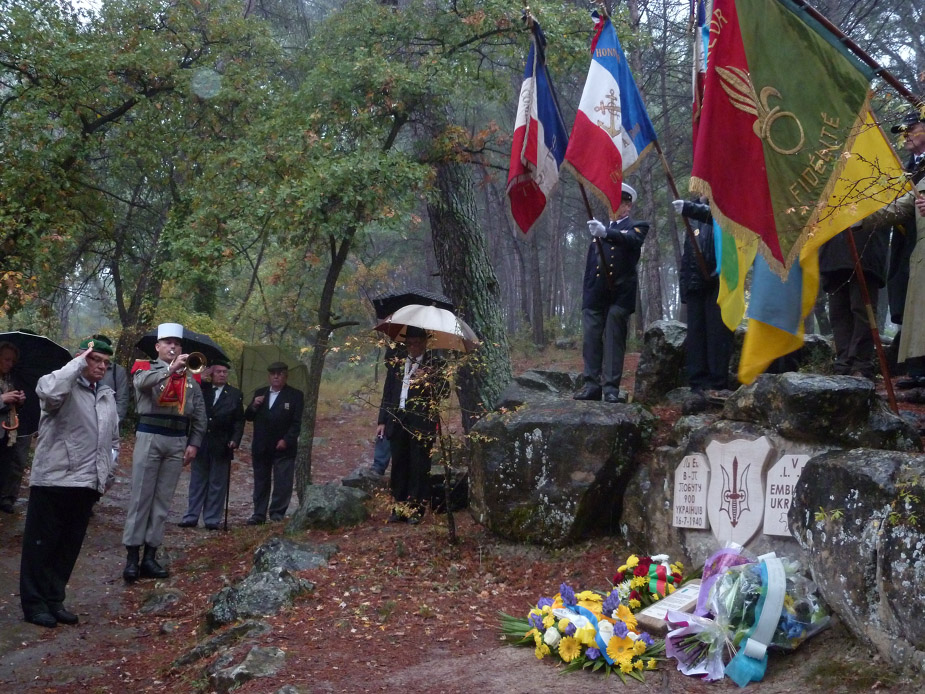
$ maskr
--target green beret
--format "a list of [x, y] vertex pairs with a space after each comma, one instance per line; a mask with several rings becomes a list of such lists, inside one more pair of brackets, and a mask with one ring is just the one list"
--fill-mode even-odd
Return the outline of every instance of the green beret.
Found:
[[225, 358], [220, 357], [215, 359], [211, 362], [211, 366], [220, 366], [231, 369], [231, 364], [229, 360]]
[[78, 351], [81, 352], [92, 346], [93, 351], [104, 355], [112, 356], [113, 352], [112, 345], [108, 342], [92, 337], [88, 337], [79, 343]]

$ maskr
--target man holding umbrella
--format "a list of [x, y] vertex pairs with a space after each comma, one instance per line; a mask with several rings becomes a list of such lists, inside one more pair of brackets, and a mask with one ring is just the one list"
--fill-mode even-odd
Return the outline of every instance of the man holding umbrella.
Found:
[[[158, 358], [150, 363], [150, 370], [137, 370], [133, 378], [138, 416], [136, 441], [133, 454], [132, 487], [122, 541], [127, 550], [127, 560], [123, 575], [124, 581], [133, 582], [140, 577], [165, 578], [169, 573], [156, 560], [156, 554], [163, 538], [165, 522], [182, 468], [192, 461], [201, 445], [207, 426], [205, 407], [201, 389], [187, 368], [188, 354], [180, 353], [184, 326], [174, 323], [165, 323], [158, 326], [155, 348]], [[143, 560], [139, 563], [140, 545], [144, 545]]]
[[[2, 427], [0, 431], [0, 496], [0, 510], [6, 513], [13, 513], [15, 501], [25, 464], [30, 437], [20, 435], [20, 419], [17, 408], [21, 407], [26, 401], [26, 395], [22, 385], [14, 378], [13, 369], [19, 358], [19, 350], [12, 342], [0, 342], [0, 415]], [[4, 487], [7, 487], [7, 479], [15, 479], [15, 489], [11, 498], [4, 494]]]
[[218, 530], [229, 489], [231, 460], [241, 441], [244, 428], [243, 394], [240, 390], [227, 384], [230, 364], [227, 360], [219, 359], [210, 366], [211, 382], [204, 380], [201, 386], [208, 420], [207, 432], [192, 464], [189, 485], [188, 508], [179, 526], [185, 528], [196, 527], [201, 514], [207, 530]]
[[430, 485], [430, 466], [431, 452], [439, 425], [439, 404], [448, 394], [448, 384], [443, 372], [444, 361], [427, 350], [429, 335], [424, 329], [408, 325], [398, 337], [406, 346], [388, 364], [378, 422], [377, 435], [385, 435], [390, 440], [392, 457], [391, 490], [395, 504], [387, 522], [419, 523], [431, 494]]

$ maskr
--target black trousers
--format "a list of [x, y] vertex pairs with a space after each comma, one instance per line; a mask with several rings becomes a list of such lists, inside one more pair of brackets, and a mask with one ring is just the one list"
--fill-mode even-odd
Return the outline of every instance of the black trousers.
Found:
[[82, 487], [48, 487], [32, 486], [30, 492], [24, 531], [20, 573], [20, 599], [25, 618], [62, 608], [65, 598], [65, 589], [77, 560], [85, 537], [93, 506], [101, 496], [96, 490]]
[[390, 439], [392, 459], [391, 484], [392, 495], [396, 502], [406, 502], [420, 511], [430, 499], [430, 473], [431, 461], [430, 454], [434, 439], [433, 434], [421, 433], [402, 426], [400, 418]]
[[728, 372], [733, 340], [733, 334], [723, 322], [720, 308], [716, 302], [719, 288], [718, 283], [713, 289], [702, 292], [689, 292], [686, 296], [687, 313], [686, 366], [689, 387], [696, 390], [727, 389], [729, 380]]

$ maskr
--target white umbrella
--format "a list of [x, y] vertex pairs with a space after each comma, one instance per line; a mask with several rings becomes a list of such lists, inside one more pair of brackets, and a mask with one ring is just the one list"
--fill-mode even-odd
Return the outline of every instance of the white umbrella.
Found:
[[474, 332], [465, 322], [450, 311], [434, 306], [411, 304], [400, 308], [375, 326], [375, 330], [383, 333], [394, 340], [403, 341], [406, 327], [416, 327], [427, 331], [431, 336], [426, 346], [430, 349], [449, 349], [464, 352], [472, 352], [478, 347], [479, 341]]

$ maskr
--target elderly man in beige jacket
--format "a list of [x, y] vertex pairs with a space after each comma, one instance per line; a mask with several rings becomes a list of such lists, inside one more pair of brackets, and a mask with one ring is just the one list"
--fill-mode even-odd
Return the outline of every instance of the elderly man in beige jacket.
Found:
[[909, 359], [925, 356], [925, 177], [916, 184], [916, 189], [898, 198], [893, 202], [863, 220], [860, 225], [864, 231], [886, 224], [898, 223], [914, 214], [916, 225], [916, 244], [909, 261], [909, 279], [903, 316], [903, 328], [901, 332], [898, 361], [903, 362]]
[[64, 607], [65, 589], [81, 549], [94, 504], [112, 483], [119, 442], [117, 406], [113, 389], [100, 384], [112, 356], [112, 346], [87, 339], [83, 342], [76, 357], [63, 367], [41, 378], [35, 388], [42, 407], [38, 436], [30, 478], [30, 494], [23, 537], [20, 577], [20, 601], [26, 621], [48, 628], [61, 624], [78, 624], [78, 616]]

